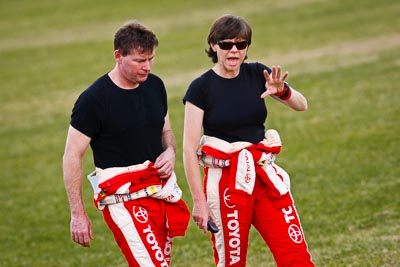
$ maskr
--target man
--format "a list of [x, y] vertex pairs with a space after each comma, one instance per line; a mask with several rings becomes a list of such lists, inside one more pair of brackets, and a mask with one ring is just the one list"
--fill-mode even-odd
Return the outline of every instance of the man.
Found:
[[130, 266], [169, 266], [172, 241], [171, 237], [184, 235], [187, 228], [190, 214], [185, 203], [181, 198], [182, 193], [179, 188], [173, 171], [176, 152], [176, 145], [168, 114], [166, 90], [161, 79], [155, 75], [150, 73], [158, 41], [154, 33], [137, 22], [129, 22], [121, 27], [114, 36], [114, 56], [116, 63], [112, 70], [98, 79], [79, 96], [72, 111], [70, 126], [68, 132], [63, 160], [64, 181], [71, 210], [71, 237], [73, 241], [88, 248], [93, 237], [91, 222], [85, 210], [82, 195], [82, 159], [90, 143], [96, 168], [95, 173], [89, 177], [93, 187], [96, 206], [103, 212], [103, 216], [115, 239]]

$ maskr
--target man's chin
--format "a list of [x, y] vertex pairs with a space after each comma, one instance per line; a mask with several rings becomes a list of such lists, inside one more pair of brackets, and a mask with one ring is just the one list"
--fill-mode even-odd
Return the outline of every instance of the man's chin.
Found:
[[148, 76], [149, 75], [141, 75], [143, 76], [139, 76], [138, 79], [139, 83], [145, 82], [147, 80]]

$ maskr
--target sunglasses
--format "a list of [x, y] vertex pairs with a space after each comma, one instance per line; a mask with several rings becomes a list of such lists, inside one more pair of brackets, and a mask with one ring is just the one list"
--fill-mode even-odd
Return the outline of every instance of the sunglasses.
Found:
[[233, 48], [234, 44], [238, 50], [242, 50], [248, 47], [248, 43], [247, 41], [233, 42], [222, 41], [218, 41], [217, 43], [222, 50], [231, 50]]

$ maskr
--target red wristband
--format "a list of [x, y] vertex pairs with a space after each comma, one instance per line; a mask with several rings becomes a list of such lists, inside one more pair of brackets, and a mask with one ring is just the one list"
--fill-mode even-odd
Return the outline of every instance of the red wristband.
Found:
[[284, 86], [281, 92], [275, 94], [273, 95], [279, 97], [285, 94], [287, 90], [285, 86]]
[[288, 100], [291, 96], [292, 92], [289, 85], [285, 82], [284, 85], [284, 87], [282, 91], [276, 94], [273, 95], [276, 96], [283, 100]]

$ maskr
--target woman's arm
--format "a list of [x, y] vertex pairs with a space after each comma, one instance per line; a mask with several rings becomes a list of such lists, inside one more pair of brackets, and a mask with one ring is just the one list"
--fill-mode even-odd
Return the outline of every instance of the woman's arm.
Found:
[[285, 86], [285, 81], [288, 76], [287, 70], [281, 77], [281, 68], [278, 64], [278, 66], [272, 66], [270, 75], [266, 69], [263, 73], [267, 83], [265, 85], [266, 90], [261, 96], [262, 99], [270, 95], [275, 99], [297, 111], [305, 111], [308, 107], [306, 98], [302, 94], [296, 90], [290, 87]]
[[203, 183], [197, 156], [197, 149], [198, 149], [202, 131], [202, 126], [204, 111], [187, 101], [185, 105], [184, 131], [183, 138], [183, 160], [185, 173], [191, 193], [193, 201], [193, 206], [192, 217], [200, 229], [203, 229], [205, 234], [207, 231], [207, 224], [208, 218], [212, 215], [207, 203], [206, 200], [203, 189]]
[[291, 96], [286, 100], [283, 100], [276, 96], [272, 95], [273, 98], [286, 105], [297, 111], [306, 111], [308, 107], [307, 101], [306, 99], [301, 93], [294, 89], [290, 87], [291, 92]]

